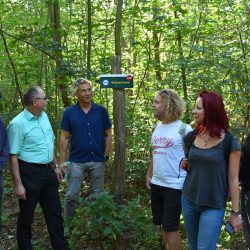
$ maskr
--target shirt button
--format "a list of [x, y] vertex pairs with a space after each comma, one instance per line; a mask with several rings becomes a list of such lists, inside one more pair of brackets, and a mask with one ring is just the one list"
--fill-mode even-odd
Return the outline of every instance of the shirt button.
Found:
[[92, 144], [92, 142], [89, 143]]
[[91, 134], [89, 133], [88, 133], [89, 135]]

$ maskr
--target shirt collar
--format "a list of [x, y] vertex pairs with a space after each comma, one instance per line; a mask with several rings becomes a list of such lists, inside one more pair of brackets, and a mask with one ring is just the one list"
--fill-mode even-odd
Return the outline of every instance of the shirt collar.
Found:
[[[91, 102], [92, 104], [90, 109], [96, 109], [96, 105], [93, 101]], [[78, 100], [76, 104], [79, 109], [81, 109], [79, 102]]]
[[44, 112], [41, 113], [38, 117], [33, 115], [26, 107], [24, 110], [24, 113], [26, 117], [28, 120], [37, 119], [42, 116]]

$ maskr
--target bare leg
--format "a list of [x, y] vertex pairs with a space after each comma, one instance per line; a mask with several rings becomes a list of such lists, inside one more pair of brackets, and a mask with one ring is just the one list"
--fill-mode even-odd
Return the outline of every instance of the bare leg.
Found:
[[165, 250], [181, 250], [182, 248], [182, 244], [181, 237], [179, 231], [171, 232], [165, 232], [163, 229], [162, 231], [162, 238], [165, 246]]

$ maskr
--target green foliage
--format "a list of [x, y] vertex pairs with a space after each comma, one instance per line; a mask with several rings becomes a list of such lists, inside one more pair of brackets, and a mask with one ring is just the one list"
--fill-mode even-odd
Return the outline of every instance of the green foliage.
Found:
[[[204, 89], [214, 90], [222, 94], [230, 120], [230, 128], [240, 140], [249, 132], [249, 111], [246, 107], [250, 94], [250, 82], [249, 78], [250, 66], [249, 54], [250, 48], [249, 40], [250, 34], [249, 1], [244, 0], [178, 1], [152, 0], [135, 1], [127, 0], [123, 4], [121, 69], [123, 73], [134, 73], [134, 88], [126, 91], [126, 192], [129, 198], [146, 193], [145, 184], [145, 175], [150, 159], [150, 137], [152, 128], [156, 122], [152, 114], [151, 102], [155, 92], [162, 88], [172, 88], [179, 92], [187, 101], [188, 109], [185, 115], [185, 121], [192, 121], [191, 112], [198, 92]], [[57, 35], [49, 22], [48, 11], [48, 1], [6, 0], [0, 2], [0, 14], [1, 30], [6, 40], [7, 47], [16, 71], [15, 75], [7, 52], [3, 42], [3, 37], [0, 36], [0, 89], [3, 93], [3, 98], [0, 103], [0, 112], [7, 125], [14, 116], [21, 111], [22, 107], [15, 77], [19, 81], [21, 94], [31, 85], [42, 85], [50, 99], [47, 110], [56, 136], [56, 148], [59, 149], [60, 122], [64, 108], [62, 94], [68, 96], [71, 104], [76, 103], [69, 88], [77, 77], [86, 77], [87, 71], [88, 29], [86, 1], [78, 0], [59, 1], [60, 5], [61, 44], [54, 39]], [[94, 101], [107, 107], [112, 119], [113, 95], [112, 89], [99, 89], [98, 78], [99, 74], [111, 73], [111, 59], [114, 54], [114, 32], [116, 8], [116, 1], [104, 0], [92, 1], [92, 17], [91, 62], [90, 76], [95, 91]], [[108, 244], [116, 242], [123, 234], [127, 234], [132, 243], [134, 238], [130, 235], [132, 225], [128, 230], [123, 220], [119, 215], [123, 208], [115, 205], [110, 197], [105, 198], [111, 203], [106, 205], [103, 197], [105, 212], [101, 221], [94, 217], [98, 212], [98, 208], [93, 207], [95, 212], [87, 211], [86, 217], [81, 209], [77, 211], [82, 215], [76, 223], [77, 230], [87, 236], [91, 229], [102, 235], [102, 240]], [[92, 227], [88, 220], [89, 216], [93, 216], [93, 221], [103, 223], [108, 230], [103, 230], [99, 227]], [[222, 244], [229, 248], [231, 240], [222, 233]], [[57, 62], [54, 57], [59, 52], [63, 58]], [[94, 205], [94, 201], [86, 199], [87, 206]], [[140, 206], [137, 212], [149, 213], [147, 208], [142, 212]], [[149, 230], [152, 223], [148, 223], [144, 230]], [[75, 231], [75, 240], [82, 239]], [[161, 74], [161, 78], [156, 76], [157, 69]], [[146, 238], [150, 239], [151, 233], [146, 233]], [[160, 58], [155, 58], [158, 52]], [[65, 85], [65, 90], [60, 88]], [[110, 213], [114, 208], [114, 214]]]
[[133, 199], [124, 205], [118, 205], [114, 203], [113, 196], [108, 192], [104, 192], [99, 194], [90, 196], [84, 200], [81, 200], [73, 224], [73, 228], [71, 240], [70, 242], [71, 246], [83, 246], [86, 244], [92, 245], [94, 238], [96, 243], [107, 249], [115, 249], [113, 247], [125, 241], [130, 248], [128, 249], [148, 249], [147, 247], [154, 245], [154, 241], [159, 238], [159, 231], [152, 225], [150, 209], [140, 206], [140, 198]]

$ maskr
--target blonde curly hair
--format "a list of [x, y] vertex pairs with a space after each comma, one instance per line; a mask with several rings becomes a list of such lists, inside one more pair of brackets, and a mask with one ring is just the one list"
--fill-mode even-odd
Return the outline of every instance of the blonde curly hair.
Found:
[[180, 119], [185, 111], [186, 107], [186, 104], [184, 100], [179, 96], [177, 92], [171, 89], [164, 89], [157, 92], [157, 94], [159, 94], [164, 101], [166, 105], [165, 112], [167, 116], [173, 120], [176, 120]]

